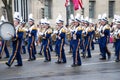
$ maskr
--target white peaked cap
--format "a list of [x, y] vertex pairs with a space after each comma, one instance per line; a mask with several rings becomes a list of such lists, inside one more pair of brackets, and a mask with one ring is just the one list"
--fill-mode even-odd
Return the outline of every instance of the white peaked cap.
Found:
[[107, 20], [107, 14], [105, 12], [102, 16], [102, 20]]
[[108, 17], [107, 16], [107, 14], [105, 12], [102, 16], [102, 18]]
[[117, 18], [115, 22], [117, 23], [115, 24], [120, 24], [120, 16], [117, 16]]
[[119, 15], [114, 15], [114, 19], [117, 19], [117, 16]]
[[76, 18], [80, 18], [80, 14], [78, 12], [75, 17]]
[[72, 20], [74, 20], [74, 17], [72, 13], [70, 16], [71, 21]]
[[113, 19], [112, 22], [116, 22], [117, 16], [119, 16], [115, 14]]
[[24, 24], [25, 22], [21, 16], [20, 22]]
[[61, 14], [59, 14], [56, 20], [56, 23], [63, 23], [64, 22]]
[[46, 16], [43, 21], [44, 24], [49, 24], [51, 23], [47, 20]]
[[85, 16], [85, 21], [89, 21], [88, 15], [86, 18]]
[[100, 13], [98, 16], [99, 21], [102, 17], [102, 15]]
[[83, 22], [84, 18], [83, 15], [81, 15], [81, 19]]
[[115, 22], [117, 20], [113, 19], [112, 22]]
[[75, 21], [75, 19], [72, 13], [70, 16], [69, 23], [71, 23]]
[[19, 12], [15, 12], [14, 15], [14, 20], [16, 20], [20, 21], [21, 17]]
[[1, 19], [1, 21], [5, 22], [6, 21], [4, 16], [2, 14]]
[[34, 21], [33, 14], [31, 14], [33, 13], [29, 14], [28, 19], [29, 17], [29, 21]]
[[90, 17], [89, 22], [89, 23], [93, 23], [92, 19]]
[[40, 22], [42, 25], [44, 23], [44, 19], [41, 19]]
[[80, 21], [80, 14], [78, 12], [75, 17], [75, 21]]

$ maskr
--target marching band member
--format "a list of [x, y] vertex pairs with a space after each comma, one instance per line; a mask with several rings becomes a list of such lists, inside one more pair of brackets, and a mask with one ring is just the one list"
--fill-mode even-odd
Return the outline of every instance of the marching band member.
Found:
[[115, 42], [115, 50], [116, 60], [114, 61], [119, 62], [120, 60], [120, 16], [118, 16], [116, 22], [115, 22], [117, 26], [116, 31], [115, 29], [113, 36], [114, 34]]
[[73, 14], [71, 14], [70, 17], [70, 24], [68, 30], [69, 28], [69, 36], [68, 40], [70, 41], [70, 49], [69, 53], [72, 53], [73, 48], [72, 44], [72, 40], [73, 41], [71, 32], [73, 31], [75, 23], [75, 20]]
[[40, 50], [41, 51], [37, 54], [42, 55], [43, 47], [43, 46], [45, 43], [45, 42], [42, 38], [42, 36], [45, 30], [44, 25], [44, 19], [41, 19], [40, 23], [39, 27], [40, 25], [39, 29], [38, 34], [41, 46]]
[[9, 35], [13, 36], [13, 41], [12, 39], [13, 45], [12, 43], [13, 49], [12, 54], [9, 59], [7, 63], [6, 61], [6, 65], [10, 67], [16, 58], [17, 62], [17, 65], [14, 66], [22, 66], [23, 64], [22, 65], [22, 60], [20, 52], [21, 50], [22, 39], [23, 33], [22, 35], [21, 31], [19, 31], [20, 24], [19, 26], [20, 20], [20, 16], [18, 12], [15, 12], [14, 17], [14, 24], [16, 32], [15, 35], [12, 35], [8, 33]]
[[[3, 40], [2, 41], [2, 45], [0, 51], [0, 58], [1, 60], [3, 53], [3, 49], [5, 51], [6, 57], [4, 58], [9, 58], [9, 52], [7, 48], [7, 41]], [[4, 17], [5, 16], [1, 16], [1, 23], [2, 23], [6, 21]]]
[[100, 56], [102, 54], [102, 50], [101, 41], [100, 32], [101, 34], [102, 24], [101, 26], [102, 15], [99, 14], [98, 17], [98, 23], [96, 27], [95, 36], [97, 40], [98, 38], [98, 42], [100, 51]]
[[20, 28], [22, 33], [23, 33], [22, 46], [21, 53], [26, 54], [26, 51], [25, 44], [26, 46], [25, 41], [26, 36], [27, 28], [26, 30], [25, 25], [26, 23], [22, 20], [21, 19]]
[[48, 62], [51, 61], [50, 47], [51, 39], [52, 29], [50, 29], [50, 25], [49, 20], [48, 22], [46, 18], [45, 21], [44, 25], [45, 29], [45, 30], [43, 34], [43, 39], [45, 43], [44, 46], [44, 54], [45, 58], [44, 62]]
[[56, 63], [58, 64], [62, 63], [66, 63], [67, 62], [64, 48], [65, 40], [66, 31], [65, 30], [63, 24], [64, 20], [63, 22], [62, 17], [63, 16], [59, 15], [56, 22], [58, 27], [57, 40], [57, 46], [58, 44], [57, 48], [58, 47], [56, 51], [57, 51], [58, 57], [58, 59]]
[[102, 51], [101, 56], [103, 56], [99, 59], [102, 60], [106, 60], [106, 52], [108, 56], [108, 60], [109, 58], [110, 60], [111, 54], [108, 49], [107, 46], [109, 41], [110, 33], [110, 25], [109, 27], [107, 19], [106, 14], [103, 14], [101, 22], [101, 27], [102, 25], [101, 30], [101, 34], [100, 32], [101, 39], [100, 37], [101, 50]]
[[79, 20], [80, 22], [79, 17], [79, 15], [76, 15], [75, 22], [74, 30], [73, 30], [72, 34], [73, 42], [72, 40], [73, 45], [72, 43], [73, 49], [73, 54], [72, 52], [73, 56], [73, 65], [72, 63], [71, 67], [81, 66], [82, 63], [81, 62], [80, 54], [79, 53], [80, 45], [80, 41], [82, 37], [82, 28], [83, 27], [79, 26]]
[[35, 55], [36, 53], [35, 40], [37, 33], [37, 28], [34, 23], [34, 20], [32, 14], [30, 14], [29, 17], [29, 21], [30, 27], [28, 31], [28, 49], [29, 57], [28, 61], [36, 60], [36, 56]]
[[84, 41], [85, 51], [85, 55], [83, 56], [86, 56], [86, 51], [88, 53], [87, 58], [91, 58], [92, 57], [91, 54], [90, 46], [91, 40], [91, 31], [92, 31], [89, 25], [88, 18], [89, 17], [86, 17], [85, 22], [85, 27], [86, 27], [84, 35]]
[[93, 51], [94, 49], [94, 44], [95, 32], [95, 27], [92, 21], [92, 19], [89, 19], [89, 25], [91, 29], [91, 39], [90, 46]]

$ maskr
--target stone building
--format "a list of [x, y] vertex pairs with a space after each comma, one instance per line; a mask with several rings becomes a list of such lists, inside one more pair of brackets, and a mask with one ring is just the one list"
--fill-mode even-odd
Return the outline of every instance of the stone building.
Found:
[[[63, 17], [66, 23], [66, 19], [70, 16], [68, 15], [73, 14], [79, 13], [82, 14], [86, 17], [87, 15], [90, 18], [96, 19], [99, 13], [100, 14], [106, 13], [109, 18], [111, 19], [115, 16], [113, 15], [116, 14], [120, 15], [120, 4], [119, 6], [120, 0], [83, 0], [83, 9], [81, 10], [74, 11], [73, 8], [72, 0], [70, 0], [70, 4], [67, 8], [66, 10], [65, 3], [66, 0], [13, 0], [13, 12], [17, 11], [20, 12], [20, 13], [25, 21], [29, 20], [28, 19], [28, 15], [31, 13], [32, 13], [35, 19], [35, 22], [38, 23], [39, 23], [40, 19], [46, 17], [50, 20], [51, 24], [54, 25], [57, 17], [60, 13]], [[4, 5], [2, 4], [2, 0], [0, 0], [0, 17], [3, 13], [5, 15]]]

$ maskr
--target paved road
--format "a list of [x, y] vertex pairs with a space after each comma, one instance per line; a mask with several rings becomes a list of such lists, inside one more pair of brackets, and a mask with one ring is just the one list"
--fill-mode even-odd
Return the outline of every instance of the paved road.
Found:
[[[35, 61], [27, 62], [28, 54], [22, 54], [23, 60], [23, 64], [25, 64], [21, 67], [15, 67], [16, 62], [14, 62], [14, 63], [10, 68], [5, 65], [6, 59], [4, 59], [0, 60], [0, 80], [68, 80], [66, 79], [71, 80], [120, 80], [120, 63], [116, 63], [114, 60], [115, 59], [114, 54], [114, 49], [110, 43], [109, 48], [112, 53], [112, 56], [110, 60], [102, 61], [99, 60], [99, 49], [97, 44], [94, 51], [92, 51], [92, 58], [86, 59], [82, 59], [82, 66], [78, 67], [71, 67], [72, 61], [72, 59], [71, 54], [68, 54], [68, 46], [65, 47], [66, 51], [67, 59], [67, 63], [65, 64], [55, 64], [56, 59], [57, 60], [54, 52], [50, 53], [52, 54], [52, 61], [48, 63], [43, 62], [45, 57], [37, 55], [37, 60]], [[39, 47], [37, 49], [39, 52]]]

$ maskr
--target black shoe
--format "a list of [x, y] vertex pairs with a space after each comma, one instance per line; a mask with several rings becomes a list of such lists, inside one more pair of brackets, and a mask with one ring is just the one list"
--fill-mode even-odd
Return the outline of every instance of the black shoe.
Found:
[[64, 64], [67, 62], [60, 62]]
[[32, 61], [32, 59], [28, 59], [28, 61]]
[[116, 59], [115, 62], [119, 62], [120, 60], [118, 59]]
[[15, 67], [24, 66], [22, 64], [18, 64], [14, 66], [17, 66]]
[[106, 58], [98, 58], [101, 60], [106, 60]]
[[3, 57], [5, 58], [9, 58], [9, 56], [7, 57]]
[[47, 60], [50, 62], [51, 60], [52, 59]]
[[93, 56], [88, 56], [85, 58], [91, 58]]
[[42, 55], [42, 53], [37, 53], [40, 55]]
[[44, 60], [44, 62], [50, 62], [48, 60]]
[[84, 54], [80, 57], [85, 58], [86, 58], [86, 54], [85, 56]]
[[69, 53], [72, 53], [72, 51], [69, 51]]
[[108, 55], [108, 60], [112, 59], [111, 58], [111, 54], [109, 57]]
[[60, 61], [58, 61], [54, 63], [58, 64], [61, 64], [63, 62]]
[[77, 64], [77, 66], [81, 66], [81, 64]]
[[76, 67], [77, 65], [76, 64], [72, 64], [71, 67]]
[[11, 67], [11, 66], [8, 62], [4, 63], [9, 67]]
[[35, 58], [31, 59], [32, 61], [37, 59]]

